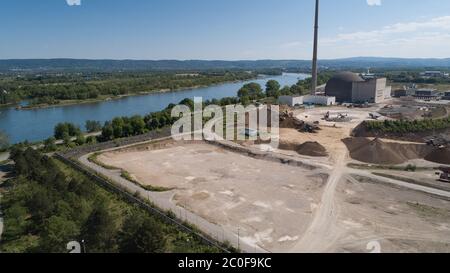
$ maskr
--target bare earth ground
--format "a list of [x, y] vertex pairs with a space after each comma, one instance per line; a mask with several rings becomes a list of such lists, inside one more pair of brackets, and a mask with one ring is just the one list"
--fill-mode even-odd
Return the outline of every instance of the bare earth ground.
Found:
[[338, 186], [336, 195], [340, 210], [336, 226], [342, 233], [335, 246], [331, 251], [336, 252], [357, 252], [365, 248], [368, 241], [377, 240], [381, 244], [383, 252], [450, 252], [450, 202], [445, 200], [416, 191], [399, 188], [394, 188], [388, 185], [381, 184], [375, 179], [348, 176]]
[[322, 192], [328, 176], [320, 171], [309, 171], [301, 168], [284, 165], [278, 163], [255, 159], [242, 155], [208, 144], [186, 144], [173, 146], [161, 150], [113, 152], [106, 153], [97, 158], [105, 164], [123, 169], [131, 173], [143, 184], [172, 188], [176, 188], [173, 192], [172, 202], [184, 207], [206, 219], [236, 232], [239, 227], [241, 240], [251, 244], [257, 244], [261, 247], [270, 251], [281, 252], [289, 252], [295, 242], [307, 228], [315, 209], [320, 201]]
[[[432, 187], [437, 183], [431, 171], [411, 173], [386, 170], [364, 170], [347, 168], [347, 164], [354, 161], [349, 157], [347, 148], [341, 140], [350, 136], [351, 130], [379, 108], [361, 109], [350, 109], [338, 107], [296, 111], [295, 115], [299, 118], [311, 122], [319, 122], [322, 130], [315, 134], [300, 133], [294, 129], [280, 129], [280, 139], [282, 143], [302, 144], [307, 141], [317, 141], [328, 150], [330, 156], [317, 158], [300, 155], [293, 151], [276, 150], [272, 152], [288, 155], [320, 167], [314, 171], [285, 165], [275, 162], [254, 159], [210, 144], [193, 144], [151, 145], [106, 152], [97, 158], [105, 164], [126, 170], [143, 185], [161, 186], [176, 189], [165, 193], [151, 193], [152, 197], [187, 209], [192, 213], [237, 235], [249, 246], [256, 246], [270, 252], [368, 252], [367, 244], [374, 240], [380, 243], [382, 252], [450, 252], [450, 192]], [[376, 176], [371, 172], [382, 172], [399, 176], [427, 180], [429, 184], [419, 185], [398, 180]], [[329, 111], [331, 115], [346, 114], [352, 118], [351, 122], [336, 123], [323, 121], [322, 117]], [[83, 157], [82, 162], [118, 181], [117, 172], [94, 166]], [[437, 166], [423, 160], [408, 161], [423, 167]]]
[[5, 152], [0, 152], [0, 162], [7, 160], [9, 157], [9, 153]]

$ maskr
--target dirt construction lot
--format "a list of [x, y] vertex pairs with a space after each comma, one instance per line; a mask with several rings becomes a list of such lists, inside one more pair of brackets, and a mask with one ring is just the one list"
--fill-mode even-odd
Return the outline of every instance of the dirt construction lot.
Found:
[[439, 198], [415, 191], [384, 184], [379, 180], [351, 175], [344, 180], [338, 186], [336, 196], [339, 207], [339, 215], [335, 226], [340, 234], [333, 248], [328, 250], [334, 252], [357, 252], [366, 247], [367, 242], [374, 240], [378, 241], [382, 247], [381, 251], [386, 252], [450, 252], [450, 202]]
[[[144, 186], [162, 187], [170, 190], [166, 192], [142, 192], [156, 199], [155, 204], [178, 209], [185, 208], [192, 214], [232, 235], [230, 242], [236, 247], [237, 236], [245, 244], [247, 252], [261, 250], [271, 252], [369, 252], [368, 243], [379, 244], [382, 252], [450, 252], [450, 191], [437, 183], [435, 171], [429, 168], [440, 166], [420, 158], [408, 157], [401, 166], [412, 163], [417, 164], [418, 171], [410, 172], [375, 168], [372, 164], [366, 164], [367, 169], [349, 168], [348, 163], [364, 163], [350, 157], [356, 153], [342, 142], [359, 123], [370, 118], [369, 113], [376, 112], [378, 108], [362, 109], [348, 109], [339, 107], [295, 111], [294, 116], [320, 125], [320, 129], [315, 134], [300, 132], [293, 128], [281, 128], [279, 139], [285, 150], [277, 149], [266, 151], [260, 159], [248, 156], [248, 149], [255, 149], [257, 145], [251, 142], [241, 144], [238, 149], [200, 142], [189, 143], [168, 141], [141, 144], [137, 146], [102, 152], [96, 159], [104, 164], [117, 170], [106, 169], [87, 161], [88, 154], [81, 158], [84, 165], [94, 164], [92, 168], [117, 181], [125, 179], [120, 177], [121, 170], [128, 172], [132, 179]], [[361, 147], [369, 147], [368, 152], [357, 150], [364, 160], [379, 158], [387, 152], [398, 154], [407, 145], [417, 144], [383, 139], [369, 139], [370, 143]], [[292, 149], [307, 142], [316, 143], [314, 147], [323, 147], [327, 153], [323, 156], [308, 156]], [[342, 122], [328, 122], [321, 119], [329, 112], [332, 117], [342, 115], [348, 118]], [[302, 164], [293, 165], [283, 164], [292, 160]], [[392, 142], [402, 147], [390, 150]], [[409, 182], [412, 178], [421, 179], [421, 183]], [[391, 175], [387, 177], [376, 176], [376, 172]], [[420, 172], [420, 167], [426, 167], [424, 173]], [[209, 228], [202, 227], [203, 232], [208, 232]], [[210, 235], [218, 231], [214, 228]], [[275, 157], [283, 160], [271, 160]]]
[[101, 162], [127, 171], [143, 184], [168, 188], [173, 188], [172, 202], [191, 211], [213, 223], [217, 224], [237, 233], [239, 228], [241, 240], [251, 245], [255, 244], [269, 251], [282, 252], [289, 252], [306, 229], [319, 202], [328, 177], [326, 173], [319, 169], [312, 171], [301, 168], [253, 158], [226, 150], [217, 146], [203, 143], [177, 145], [173, 143], [155, 150], [144, 148], [105, 153], [98, 157]]
[[144, 185], [173, 188], [169, 193], [160, 193], [168, 197], [173, 204], [185, 208], [204, 219], [225, 229], [240, 235], [240, 239], [247, 244], [257, 246], [270, 252], [367, 252], [367, 244], [372, 241], [379, 242], [384, 252], [450, 252], [450, 199], [437, 196], [387, 183], [381, 177], [377, 179], [361, 176], [362, 170], [355, 174], [343, 165], [332, 172], [333, 178], [329, 178], [325, 169], [319, 168], [313, 171], [269, 161], [252, 158], [214, 145], [203, 143], [182, 143], [166, 142], [157, 146], [150, 144], [137, 147], [103, 153], [97, 158], [104, 164], [128, 171], [134, 178]]

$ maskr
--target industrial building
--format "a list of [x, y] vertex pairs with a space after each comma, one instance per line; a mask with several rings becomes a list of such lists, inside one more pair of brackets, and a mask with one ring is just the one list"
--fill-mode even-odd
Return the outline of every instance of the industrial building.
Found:
[[330, 106], [336, 104], [336, 98], [334, 97], [325, 96], [313, 95], [307, 95], [305, 96], [281, 96], [278, 100], [279, 104], [283, 105], [287, 105], [291, 107], [298, 106], [306, 104], [307, 105], [321, 105]]
[[340, 72], [327, 82], [325, 90], [326, 96], [335, 97], [337, 102], [342, 103], [381, 103], [387, 99], [391, 98], [392, 87], [387, 86], [387, 78], [376, 78], [364, 79], [357, 74], [350, 72]]
[[425, 71], [420, 74], [422, 78], [428, 79], [429, 78], [447, 78], [449, 77], [449, 73], [447, 73], [440, 71]]
[[279, 104], [282, 105], [287, 105], [291, 107], [303, 105], [303, 96], [280, 96], [278, 99]]
[[335, 97], [325, 96], [311, 95], [307, 95], [309, 96], [304, 96], [303, 101], [304, 104], [315, 105], [323, 105], [328, 106], [335, 105], [336, 103], [336, 99]]
[[441, 98], [440, 94], [439, 93], [436, 89], [416, 89], [413, 96], [414, 98], [424, 100], [437, 100]]
[[450, 100], [450, 91], [446, 91], [448, 92], [444, 92], [444, 95], [442, 99], [446, 100]]
[[393, 92], [393, 96], [397, 98], [404, 97], [408, 96], [408, 94], [407, 90], [403, 89], [398, 89], [400, 90], [396, 90]]

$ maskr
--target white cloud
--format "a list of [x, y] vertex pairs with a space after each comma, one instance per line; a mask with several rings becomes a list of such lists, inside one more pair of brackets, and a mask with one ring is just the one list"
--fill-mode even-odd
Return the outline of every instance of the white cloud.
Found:
[[81, 0], [66, 0], [67, 4], [70, 6], [80, 6], [81, 4]]
[[380, 6], [382, 5], [382, 1], [380, 0], [367, 0], [367, 4], [370, 6]]
[[421, 36], [425, 33], [433, 32], [437, 35], [446, 35], [450, 30], [450, 16], [443, 16], [430, 19], [427, 21], [403, 23], [399, 23], [386, 26], [378, 30], [354, 32], [352, 33], [346, 33], [340, 34], [333, 38], [329, 39], [323, 39], [322, 42], [327, 44], [331, 44], [343, 42], [359, 42], [388, 41], [393, 39], [397, 39], [401, 36], [407, 36], [412, 39], [417, 36]]
[[374, 30], [361, 31], [349, 33], [342, 33], [335, 36], [321, 39], [320, 43], [324, 55], [336, 54], [340, 56], [357, 56], [362, 55], [366, 56], [370, 55], [379, 56], [420, 57], [446, 57], [450, 56], [450, 49], [448, 46], [450, 43], [450, 16], [443, 16], [420, 21], [405, 22], [388, 25]]

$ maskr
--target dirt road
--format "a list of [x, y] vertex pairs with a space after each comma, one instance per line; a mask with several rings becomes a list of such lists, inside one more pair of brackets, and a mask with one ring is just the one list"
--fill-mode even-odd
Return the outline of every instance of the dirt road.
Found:
[[327, 250], [339, 237], [340, 232], [335, 226], [338, 214], [334, 196], [338, 184], [341, 179], [345, 169], [347, 153], [344, 149], [340, 154], [327, 183], [322, 199], [321, 203], [317, 209], [313, 221], [299, 242], [294, 248], [294, 252], [305, 253], [317, 253], [326, 252]]
[[366, 177], [371, 178], [375, 180], [394, 185], [409, 189], [426, 193], [443, 197], [448, 198], [450, 198], [450, 192], [420, 185], [405, 182], [393, 179], [375, 175], [368, 171], [352, 169], [347, 171], [350, 172], [348, 173], [360, 175]]

